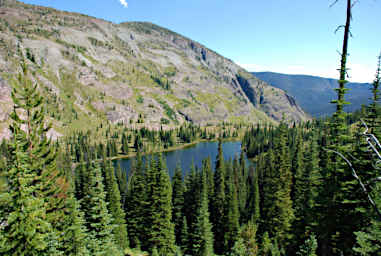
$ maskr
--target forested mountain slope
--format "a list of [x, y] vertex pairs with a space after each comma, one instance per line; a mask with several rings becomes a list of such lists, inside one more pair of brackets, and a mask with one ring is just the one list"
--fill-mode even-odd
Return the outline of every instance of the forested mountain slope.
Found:
[[[337, 79], [333, 79], [306, 75], [292, 75], [270, 72], [253, 72], [252, 74], [264, 81], [276, 87], [286, 91], [289, 94], [296, 99], [297, 103], [307, 112], [313, 116], [319, 117], [332, 114], [335, 110], [335, 106], [329, 103], [330, 101], [336, 98], [336, 93], [334, 90], [338, 85]], [[361, 105], [365, 105], [369, 104], [371, 95], [370, 89], [371, 85], [366, 83], [347, 83], [346, 85], [349, 90], [346, 96], [346, 100], [352, 104], [345, 106], [345, 110], [351, 112], [360, 109]], [[369, 77], [370, 81], [373, 77]]]
[[178, 34], [150, 23], [132, 22], [117, 24], [87, 16], [26, 4], [12, 0], [4, 0], [0, 7], [0, 89], [2, 93], [0, 100], [1, 108], [0, 112], [1, 124], [0, 131], [4, 134], [7, 117], [12, 105], [9, 100], [11, 79], [20, 69], [20, 60], [25, 56], [34, 79], [40, 85], [40, 89], [49, 106], [47, 110], [49, 116], [54, 122], [54, 129], [61, 134], [71, 130], [87, 126], [94, 126], [102, 120], [108, 120], [113, 123], [123, 122], [127, 125], [139, 123], [152, 128], [158, 128], [161, 124], [176, 125], [187, 120], [200, 125], [222, 121], [279, 121], [284, 114], [287, 120], [306, 120], [306, 115], [290, 96], [280, 89], [275, 88], [256, 78], [234, 63], [201, 45]]

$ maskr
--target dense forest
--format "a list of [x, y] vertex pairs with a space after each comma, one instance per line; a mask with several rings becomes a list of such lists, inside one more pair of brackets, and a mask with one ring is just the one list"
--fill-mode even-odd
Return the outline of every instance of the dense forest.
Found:
[[[14, 81], [12, 95], [14, 106], [11, 125], [12, 139], [0, 142], [0, 255], [152, 255], [156, 256], [187, 255], [201, 256], [218, 255], [238, 256], [323, 255], [381, 255], [381, 144], [381, 109], [380, 105], [381, 55], [373, 84], [371, 104], [352, 114], [343, 111], [346, 77], [346, 59], [352, 5], [349, 0], [348, 15], [345, 30], [337, 100], [333, 101], [337, 110], [332, 117], [299, 123], [261, 124], [245, 126], [222, 124], [218, 132], [190, 124], [183, 125], [173, 130], [121, 129], [107, 128], [105, 138], [100, 140], [82, 132], [54, 141], [48, 139], [47, 133], [51, 127], [45, 116], [44, 100], [39, 93], [38, 86], [29, 77], [27, 64], [22, 63], [22, 71]], [[219, 140], [217, 159], [204, 158], [201, 169], [191, 165], [186, 173], [178, 166], [173, 177], [169, 176], [163, 155], [159, 152], [146, 161], [141, 160], [143, 154], [170, 147], [177, 144], [201, 140]], [[223, 159], [222, 139], [241, 137], [243, 149], [240, 156], [233, 159]], [[136, 156], [128, 175], [119, 165], [114, 165], [113, 159], [119, 155], [128, 155], [132, 150]], [[248, 166], [245, 160], [245, 154], [255, 163]]]

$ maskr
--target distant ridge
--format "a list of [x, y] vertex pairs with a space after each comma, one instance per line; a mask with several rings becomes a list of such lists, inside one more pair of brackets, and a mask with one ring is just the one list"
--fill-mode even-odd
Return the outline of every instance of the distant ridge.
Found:
[[[298, 104], [308, 113], [315, 117], [330, 115], [335, 111], [334, 105], [329, 102], [336, 98], [336, 93], [334, 90], [338, 84], [336, 79], [326, 78], [308, 75], [294, 75], [271, 72], [252, 72], [253, 75], [275, 87], [282, 89], [295, 98]], [[360, 108], [362, 104], [368, 104], [371, 96], [370, 88], [371, 84], [367, 83], [349, 83], [345, 86], [350, 89], [346, 95], [346, 100], [350, 102], [350, 105], [345, 106], [345, 111], [352, 112]]]

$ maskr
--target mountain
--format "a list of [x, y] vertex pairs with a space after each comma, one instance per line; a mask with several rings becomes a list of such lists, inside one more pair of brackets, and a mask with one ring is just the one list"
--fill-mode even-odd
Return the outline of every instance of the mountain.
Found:
[[21, 70], [20, 63], [24, 55], [33, 80], [38, 83], [47, 104], [47, 113], [54, 125], [54, 130], [61, 135], [74, 130], [95, 127], [103, 122], [122, 123], [127, 126], [145, 126], [156, 129], [162, 125], [173, 126], [188, 121], [202, 125], [224, 121], [277, 122], [285, 116], [286, 120], [305, 120], [307, 116], [291, 97], [282, 90], [273, 87], [255, 77], [234, 63], [202, 45], [167, 29], [145, 22], [129, 22], [118, 24], [79, 14], [26, 4], [13, 0], [2, 0], [0, 6], [0, 101], [0, 131], [5, 133], [12, 104], [9, 97], [11, 80]]
[[[338, 87], [338, 80], [306, 75], [292, 75], [269, 72], [253, 72], [252, 74], [258, 78], [276, 87], [286, 91], [290, 95], [295, 98], [297, 103], [307, 112], [313, 116], [322, 116], [329, 115], [335, 112], [335, 106], [329, 102], [335, 98], [336, 100], [337, 95], [334, 89]], [[370, 90], [371, 84], [363, 83], [347, 83], [346, 87], [350, 89], [345, 96], [346, 100], [351, 103], [344, 108], [346, 111], [351, 112], [361, 108], [361, 104], [368, 104], [371, 96], [371, 92]]]

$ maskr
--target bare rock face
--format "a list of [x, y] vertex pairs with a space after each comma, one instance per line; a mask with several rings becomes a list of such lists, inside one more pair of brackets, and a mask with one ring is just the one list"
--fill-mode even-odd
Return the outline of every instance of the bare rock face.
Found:
[[[225, 121], [240, 122], [274, 122], [282, 119], [300, 121], [308, 118], [292, 98], [283, 91], [275, 88], [256, 78], [234, 63], [202, 45], [178, 34], [150, 23], [133, 22], [117, 24], [74, 13], [62, 12], [49, 8], [28, 5], [17, 1], [5, 1], [0, 8], [2, 18], [0, 22], [0, 74], [8, 74], [7, 81], [19, 71], [18, 63], [22, 55], [26, 56], [31, 75], [46, 100], [49, 116], [57, 121], [56, 125], [69, 126], [74, 119], [84, 123], [90, 117], [115, 123], [122, 122], [126, 125], [134, 125], [139, 121], [150, 127], [158, 127], [164, 122], [174, 126], [188, 121], [203, 125], [209, 123]], [[0, 120], [6, 121], [10, 103], [9, 98], [9, 86], [0, 84], [0, 104], [3, 104], [0, 113]]]
[[0, 76], [0, 122], [4, 122], [9, 119], [8, 118], [11, 108], [12, 101], [10, 97], [11, 92], [11, 88], [8, 85], [5, 80], [3, 80]]

